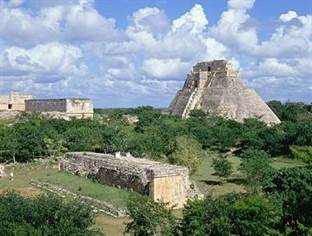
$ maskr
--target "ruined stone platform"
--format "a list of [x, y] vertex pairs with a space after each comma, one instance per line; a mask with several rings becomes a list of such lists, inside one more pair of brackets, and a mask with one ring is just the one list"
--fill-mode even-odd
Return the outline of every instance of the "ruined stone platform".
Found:
[[191, 184], [189, 178], [189, 170], [185, 167], [172, 165], [141, 158], [136, 158], [130, 155], [121, 155], [119, 152], [114, 155], [108, 154], [102, 154], [86, 152], [72, 152], [66, 153], [65, 157], [60, 162], [60, 170], [87, 177], [94, 178], [99, 182], [103, 184], [124, 188], [144, 194], [148, 195], [155, 201], [159, 200], [168, 203], [172, 206], [175, 206], [180, 209], [188, 199], [193, 197], [197, 194], [195, 190], [191, 188]]

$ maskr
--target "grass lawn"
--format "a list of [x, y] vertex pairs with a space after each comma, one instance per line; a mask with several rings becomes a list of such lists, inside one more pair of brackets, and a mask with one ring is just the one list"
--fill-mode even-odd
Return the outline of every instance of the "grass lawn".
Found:
[[60, 186], [66, 189], [79, 194], [108, 202], [112, 204], [117, 207], [126, 207], [127, 201], [130, 196], [134, 194], [125, 190], [93, 182], [85, 178], [80, 177], [70, 174], [62, 172], [58, 172], [51, 175], [45, 175], [38, 178], [39, 181], [48, 182], [55, 185]]
[[[6, 172], [13, 171], [14, 175], [13, 181], [8, 178], [0, 179], [0, 193], [9, 190], [14, 190], [25, 196], [34, 196], [43, 192], [30, 184], [31, 179], [47, 182], [61, 186], [73, 192], [83, 195], [88, 196], [111, 203], [115, 206], [121, 207], [125, 207], [129, 196], [135, 194], [130, 192], [116, 188], [96, 183], [81, 177], [76, 176], [58, 171], [58, 165], [32, 163], [31, 164], [19, 165], [11, 168]], [[117, 219], [103, 214], [99, 214], [96, 216], [94, 228], [98, 228], [106, 234], [104, 235], [123, 235], [124, 228], [128, 220], [127, 218], [119, 218]]]
[[[84, 178], [58, 171], [58, 164], [31, 163], [31, 164], [18, 165], [10, 168], [14, 174], [13, 181], [8, 178], [0, 179], [0, 193], [9, 189], [13, 189], [26, 196], [34, 196], [42, 192], [29, 183], [32, 179], [51, 183], [62, 187], [76, 193], [108, 202], [118, 207], [125, 207], [129, 196], [135, 194], [124, 190], [96, 183]], [[245, 190], [238, 169], [240, 162], [239, 158], [230, 155], [229, 160], [232, 164], [233, 168], [233, 173], [227, 179], [223, 179], [214, 174], [214, 170], [212, 167], [212, 161], [218, 154], [213, 152], [209, 152], [203, 161], [199, 169], [191, 178], [197, 185], [203, 194], [208, 195], [217, 196], [232, 192], [244, 192]], [[94, 227], [99, 229], [107, 235], [122, 235], [128, 218], [120, 218], [116, 219], [112, 217], [101, 214], [97, 215]], [[305, 165], [301, 161], [280, 157], [271, 159], [273, 168], [287, 168]]]
[[[195, 182], [202, 193], [206, 195], [218, 196], [233, 192], [244, 192], [245, 190], [238, 169], [240, 165], [240, 159], [235, 156], [229, 156], [229, 160], [233, 167], [233, 172], [228, 178], [224, 179], [214, 174], [214, 170], [212, 164], [213, 158], [218, 158], [218, 153], [208, 152], [206, 157], [204, 159], [199, 168], [191, 178]], [[277, 158], [272, 158], [271, 166], [277, 169], [284, 168], [298, 167], [306, 165], [302, 161], [283, 157], [279, 157]]]
[[105, 235], [110, 236], [121, 236], [125, 235], [123, 234], [126, 225], [129, 220], [128, 218], [113, 218], [109, 216], [101, 214], [96, 217], [95, 222], [94, 228], [96, 228], [105, 233]]
[[282, 157], [272, 158], [272, 166], [277, 169], [285, 168], [300, 167], [307, 165], [302, 161], [297, 159], [293, 159]]
[[230, 156], [228, 160], [230, 161], [233, 167], [233, 172], [227, 179], [223, 179], [218, 176], [214, 174], [214, 170], [212, 166], [213, 158], [217, 158], [218, 154], [213, 152], [208, 152], [201, 164], [199, 168], [191, 178], [197, 185], [200, 190], [204, 195], [208, 195], [217, 196], [222, 195], [233, 192], [244, 192], [244, 185], [240, 184], [239, 173], [237, 169], [240, 164], [240, 159], [234, 156]]
[[60, 186], [78, 194], [94, 198], [108, 202], [115, 206], [122, 207], [126, 207], [127, 200], [130, 196], [134, 194], [125, 190], [119, 189], [114, 187], [108, 186], [93, 182], [85, 178], [62, 172], [58, 172], [58, 166], [49, 164], [34, 164], [19, 165], [13, 169], [14, 176], [13, 180], [9, 180], [8, 178], [0, 180], [0, 188], [2, 191], [6, 189], [15, 189], [19, 190], [25, 188], [31, 190], [34, 188], [30, 184], [31, 179], [47, 182]]

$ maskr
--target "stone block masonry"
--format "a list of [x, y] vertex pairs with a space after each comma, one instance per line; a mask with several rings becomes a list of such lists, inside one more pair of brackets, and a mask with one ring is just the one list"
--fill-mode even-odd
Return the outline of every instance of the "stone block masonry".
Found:
[[69, 118], [73, 117], [78, 118], [93, 118], [93, 105], [90, 99], [82, 98], [65, 98], [63, 99], [33, 99], [25, 101], [26, 107], [26, 112], [41, 112], [41, 113], [58, 117]]
[[106, 154], [75, 152], [66, 153], [64, 158], [60, 162], [60, 170], [68, 172], [82, 176], [86, 176], [94, 179], [103, 184], [119, 187], [138, 192], [142, 194], [149, 195], [150, 198], [156, 201], [159, 200], [167, 203], [171, 206], [175, 206], [177, 208], [181, 208], [189, 198], [192, 198], [199, 194], [191, 187], [191, 183], [189, 179], [189, 170], [185, 167], [172, 165], [140, 158], [136, 158], [129, 155], [124, 156], [117, 153], [116, 155]]
[[32, 99], [32, 95], [27, 93], [12, 92], [8, 95], [0, 95], [0, 111], [25, 111], [25, 100], [30, 99]]
[[243, 122], [245, 119], [252, 118], [257, 118], [268, 124], [268, 125], [280, 123], [279, 119], [261, 98], [257, 94], [253, 89], [247, 88], [239, 78], [239, 71], [234, 68], [232, 64], [224, 60], [216, 60], [214, 61], [197, 63], [193, 68], [190, 74], [188, 74], [186, 80], [182, 89], [177, 92], [169, 107], [169, 112], [173, 115], [177, 115], [187, 119], [193, 109], [200, 109], [212, 116], [221, 116], [228, 119], [233, 119], [239, 122]]

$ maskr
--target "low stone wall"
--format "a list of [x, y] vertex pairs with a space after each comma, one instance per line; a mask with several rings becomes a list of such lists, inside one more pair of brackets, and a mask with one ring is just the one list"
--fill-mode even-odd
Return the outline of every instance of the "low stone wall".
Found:
[[88, 205], [92, 208], [94, 212], [100, 212], [111, 216], [116, 218], [119, 217], [123, 217], [127, 215], [127, 210], [123, 208], [117, 208], [110, 204], [104, 201], [101, 201], [87, 196], [79, 195], [75, 193], [56, 185], [50, 183], [38, 181], [36, 180], [31, 180], [31, 185], [43, 190], [57, 195], [61, 197], [71, 197], [79, 200], [83, 203], [87, 204]]
[[100, 183], [123, 188], [133, 191], [148, 195], [154, 200], [160, 200], [169, 203], [169, 205], [174, 205], [178, 208], [182, 207], [188, 198], [194, 197], [197, 193], [190, 187], [189, 174], [188, 169], [184, 167], [166, 164], [141, 158], [135, 158], [129, 155], [125, 156], [118, 154], [114, 155], [106, 154], [87, 153], [76, 152], [72, 153], [67, 153], [64, 158], [60, 161], [60, 169], [71, 173], [97, 179]]
[[17, 111], [1, 111], [0, 109], [0, 120], [6, 120], [15, 119], [17, 116], [21, 114], [21, 112]]

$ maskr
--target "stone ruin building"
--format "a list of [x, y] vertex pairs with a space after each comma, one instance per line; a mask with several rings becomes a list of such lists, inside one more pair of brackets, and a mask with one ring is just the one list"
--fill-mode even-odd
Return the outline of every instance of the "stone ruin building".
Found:
[[39, 112], [45, 115], [52, 116], [57, 118], [61, 118], [68, 119], [72, 117], [79, 118], [92, 118], [94, 113], [93, 109], [93, 105], [90, 99], [84, 98], [75, 98], [53, 99], [33, 99], [32, 95], [28, 93], [11, 92], [9, 95], [0, 95], [0, 118], [13, 118], [21, 112]]
[[12, 92], [8, 95], [0, 95], [0, 111], [25, 111], [25, 100], [30, 99], [32, 99], [32, 95], [27, 93]]
[[0, 178], [4, 178], [8, 176], [7, 175], [5, 171], [5, 167], [2, 165], [0, 165]]
[[65, 98], [63, 99], [34, 99], [26, 100], [25, 103], [26, 112], [40, 112], [45, 115], [49, 115], [58, 118], [64, 118], [66, 119], [74, 117], [77, 118], [92, 118], [94, 113], [93, 109], [93, 105], [90, 99], [84, 98]]
[[141, 158], [136, 158], [128, 154], [124, 156], [117, 152], [115, 155], [84, 152], [72, 152], [70, 153], [66, 153], [64, 158], [60, 162], [60, 170], [83, 176], [91, 177], [97, 179], [100, 183], [112, 186], [116, 186], [147, 195], [155, 201], [160, 200], [178, 208], [182, 208], [187, 199], [197, 196], [196, 195], [196, 191], [191, 186], [188, 169], [185, 167], [167, 164], [162, 163]]
[[169, 107], [169, 113], [171, 114], [180, 116], [184, 118], [188, 118], [190, 113], [193, 109], [200, 109], [212, 116], [221, 116], [241, 122], [248, 118], [258, 118], [268, 124], [275, 124], [281, 122], [268, 106], [257, 94], [254, 90], [246, 87], [239, 78], [239, 72], [233, 68], [232, 64], [224, 60], [215, 60], [208, 62], [201, 62], [196, 64], [190, 74], [188, 74], [182, 90], [179, 90], [171, 103]]

